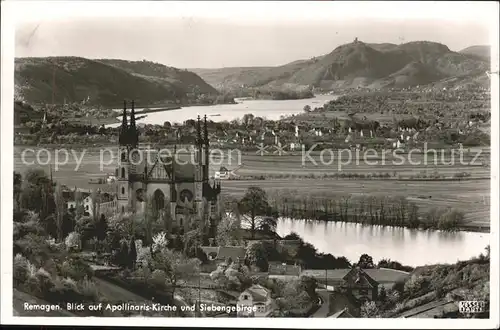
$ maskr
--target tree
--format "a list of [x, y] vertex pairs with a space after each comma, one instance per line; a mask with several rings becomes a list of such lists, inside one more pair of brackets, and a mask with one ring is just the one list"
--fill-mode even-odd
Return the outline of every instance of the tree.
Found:
[[451, 209], [445, 212], [439, 219], [438, 225], [438, 229], [443, 230], [458, 230], [464, 223], [464, 213], [460, 211]]
[[248, 126], [253, 124], [254, 116], [254, 115], [250, 113], [251, 114], [245, 114], [242, 119], [242, 122], [244, 126]]
[[301, 238], [297, 233], [293, 232], [291, 232], [291, 233], [287, 235], [284, 238], [283, 236], [283, 240], [301, 240]]
[[203, 233], [202, 233], [200, 228], [196, 228], [185, 233], [184, 238], [184, 254], [191, 258], [196, 257], [197, 253], [197, 247], [202, 246], [203, 237]]
[[373, 301], [366, 301], [361, 307], [361, 316], [364, 318], [373, 318], [378, 316], [379, 314], [379, 310], [375, 302]]
[[146, 206], [144, 214], [145, 234], [145, 245], [149, 245], [151, 244], [152, 236], [152, 232], [153, 222], [158, 218], [158, 214], [153, 210], [156, 210], [156, 206], [154, 204], [152, 196], [147, 196], [146, 199]]
[[229, 215], [225, 215], [218, 224], [216, 230], [216, 241], [218, 246], [237, 246], [241, 245], [241, 232], [240, 225], [236, 218]]
[[165, 272], [168, 281], [171, 287], [173, 296], [178, 285], [182, 280], [186, 281], [188, 279], [199, 275], [199, 270], [200, 260], [193, 258], [187, 258], [181, 253], [166, 248], [153, 254], [153, 260], [154, 268]]
[[271, 216], [273, 213], [271, 208], [268, 202], [266, 192], [259, 187], [253, 186], [249, 187], [243, 198], [239, 201], [239, 209], [240, 213], [243, 217], [243, 221], [247, 223], [249, 227], [251, 234], [251, 238], [254, 239], [257, 230], [262, 229], [262, 225], [265, 225], [267, 229], [267, 222], [263, 222], [263, 216]]
[[20, 173], [14, 172], [13, 181], [14, 193], [13, 198], [14, 196], [14, 206], [15, 210], [19, 209], [21, 207], [20, 202], [21, 202], [20, 198], [22, 190], [22, 176]]
[[72, 232], [66, 237], [65, 242], [66, 248], [69, 249], [77, 248], [79, 250], [81, 245], [81, 241], [80, 236], [77, 232]]
[[315, 265], [317, 249], [311, 244], [309, 243], [304, 243], [302, 242], [298, 248], [296, 258], [302, 261], [302, 263], [305, 267], [310, 268]]
[[270, 216], [266, 216], [261, 218], [258, 228], [258, 230], [260, 230], [267, 233], [275, 233], [277, 228], [277, 222], [275, 217]]
[[300, 276], [300, 284], [302, 289], [306, 292], [307, 292], [311, 299], [315, 299], [316, 298], [316, 294], [317, 282], [315, 278], [310, 276], [308, 276], [302, 275], [304, 276]]
[[97, 191], [97, 188], [94, 187], [91, 194], [91, 203], [92, 216], [95, 223], [97, 223], [98, 219], [99, 209], [101, 198], [100, 192]]
[[44, 220], [50, 215], [55, 212], [55, 203], [53, 193], [53, 184], [42, 169], [29, 169], [25, 175], [25, 179], [22, 183], [21, 201], [22, 207], [36, 212], [40, 214], [40, 219]]
[[135, 238], [132, 236], [129, 243], [128, 258], [128, 266], [132, 269], [134, 269], [137, 258], [137, 252], [136, 247]]
[[78, 189], [75, 188], [74, 192], [75, 204], [75, 216], [76, 220], [80, 219], [84, 214], [85, 210], [84, 209], [83, 201], [83, 197], [81, 193]]
[[128, 257], [129, 259], [129, 250], [126, 241], [122, 241], [120, 247], [120, 249], [117, 254], [115, 260], [116, 258], [116, 263], [120, 266], [124, 268], [128, 266], [129, 264]]
[[309, 105], [305, 105], [303, 109], [305, 113], [306, 112], [310, 112], [311, 111], [311, 107]]
[[106, 238], [108, 229], [108, 223], [104, 214], [101, 214], [99, 221], [97, 224], [96, 229], [96, 234], [97, 238], [99, 241], [103, 241]]
[[362, 254], [357, 264], [358, 267], [366, 269], [373, 268], [375, 268], [374, 261], [373, 263], [373, 258], [367, 254]]
[[384, 302], [385, 301], [387, 297], [387, 293], [385, 287], [383, 286], [381, 286], [379, 294], [378, 298], [379, 296], [380, 301]]
[[63, 233], [63, 229], [64, 215], [66, 214], [66, 210], [65, 203], [62, 193], [62, 189], [60, 185], [56, 185], [56, 190], [54, 195], [56, 211], [57, 236], [58, 241], [62, 241], [64, 237]]
[[65, 237], [71, 232], [75, 230], [75, 223], [74, 214], [70, 213], [66, 213], [63, 217], [63, 224], [62, 229], [63, 237]]
[[258, 267], [261, 271], [266, 272], [269, 266], [268, 261], [266, 250], [262, 242], [253, 242], [248, 246], [246, 251], [245, 258], [250, 265]]

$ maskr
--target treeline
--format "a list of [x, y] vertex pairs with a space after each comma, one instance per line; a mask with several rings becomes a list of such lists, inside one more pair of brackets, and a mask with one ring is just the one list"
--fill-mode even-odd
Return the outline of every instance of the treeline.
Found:
[[233, 90], [230, 94], [237, 98], [247, 97], [251, 97], [255, 99], [278, 100], [292, 100], [312, 98], [315, 96], [312, 91], [308, 89], [304, 90], [282, 89], [260, 88], [241, 88]]
[[413, 228], [447, 230], [448, 231], [459, 230], [464, 223], [464, 213], [450, 208], [434, 209], [424, 213], [420, 212], [418, 206], [414, 203], [409, 201], [403, 196], [367, 195], [357, 196], [345, 194], [338, 194], [321, 191], [306, 194], [300, 193], [296, 190], [280, 190], [269, 193], [269, 199], [271, 204], [279, 213], [283, 217], [295, 219], [310, 219], [315, 220], [349, 222], [365, 224]]

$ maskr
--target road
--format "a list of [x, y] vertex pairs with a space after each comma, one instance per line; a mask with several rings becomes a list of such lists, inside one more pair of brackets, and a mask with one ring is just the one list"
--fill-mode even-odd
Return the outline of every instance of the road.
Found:
[[326, 318], [329, 312], [329, 291], [328, 291], [324, 289], [317, 289], [316, 292], [319, 296], [321, 300], [321, 305], [319, 309], [310, 317], [314, 318]]

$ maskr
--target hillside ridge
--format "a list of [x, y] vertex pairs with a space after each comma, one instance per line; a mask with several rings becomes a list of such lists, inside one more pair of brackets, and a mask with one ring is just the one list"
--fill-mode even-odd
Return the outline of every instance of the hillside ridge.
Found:
[[201, 94], [210, 95], [219, 95], [216, 90], [195, 73], [147, 61], [130, 61], [110, 59], [98, 60], [68, 56], [57, 56], [55, 57], [27, 57], [15, 59], [15, 98], [32, 104], [53, 103], [57, 104], [78, 102], [89, 104], [97, 104], [105, 106], [120, 106], [124, 99], [134, 99], [143, 104], [168, 103], [185, 103]]
[[374, 89], [385, 88], [403, 88], [429, 84], [448, 78], [455, 77], [474, 76], [480, 73], [484, 73], [490, 66], [486, 59], [473, 54], [452, 51], [444, 44], [428, 41], [413, 41], [397, 45], [390, 43], [367, 43], [357, 40], [339, 46], [329, 53], [308, 59], [298, 60], [280, 66], [247, 68], [240, 67], [211, 69], [192, 69], [214, 87], [220, 89], [232, 89], [244, 87], [268, 87], [279, 88], [285, 86], [294, 86], [298, 88], [306, 86], [324, 90], [361, 87]]

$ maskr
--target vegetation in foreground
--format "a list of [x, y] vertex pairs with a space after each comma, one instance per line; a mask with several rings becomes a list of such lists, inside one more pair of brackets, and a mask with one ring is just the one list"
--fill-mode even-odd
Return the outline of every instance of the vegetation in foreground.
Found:
[[[432, 317], [437, 318], [489, 318], [490, 310], [490, 249], [489, 244], [485, 253], [465, 261], [460, 261], [454, 264], [442, 264], [418, 267], [414, 270], [406, 281], [397, 283], [390, 289], [383, 289], [380, 293], [381, 301], [367, 303], [361, 307], [362, 317], [397, 317], [418, 307], [434, 302], [454, 302], [449, 309], [444, 309]], [[483, 313], [469, 314], [459, 314], [457, 304], [461, 301], [474, 301], [485, 302], [485, 308]]]

